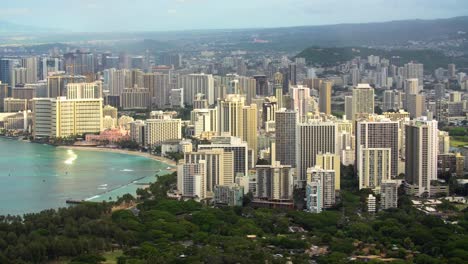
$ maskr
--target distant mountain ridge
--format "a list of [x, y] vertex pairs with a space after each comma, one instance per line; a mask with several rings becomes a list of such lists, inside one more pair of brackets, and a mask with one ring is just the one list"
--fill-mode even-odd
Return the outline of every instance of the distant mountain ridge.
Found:
[[273, 42], [281, 42], [283, 38], [287, 36], [289, 42], [309, 42], [307, 46], [315, 45], [320, 46], [346, 46], [365, 45], [369, 46], [376, 45], [385, 45], [400, 44], [410, 41], [426, 41], [443, 40], [459, 38], [460, 36], [468, 38], [468, 16], [464, 16], [444, 19], [424, 20], [419, 19], [384, 22], [379, 22], [356, 24], [344, 24], [313, 26], [306, 26], [271, 29], [265, 29], [260, 31], [260, 36]]

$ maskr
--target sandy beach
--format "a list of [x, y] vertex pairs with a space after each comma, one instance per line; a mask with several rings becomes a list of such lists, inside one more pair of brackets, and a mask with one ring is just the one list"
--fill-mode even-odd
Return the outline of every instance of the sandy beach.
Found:
[[139, 156], [144, 157], [165, 163], [172, 166], [176, 166], [176, 162], [172, 160], [163, 157], [151, 155], [147, 153], [143, 152], [126, 150], [120, 149], [102, 148], [100, 147], [78, 146], [57, 146], [58, 148], [71, 149], [83, 150], [90, 151], [105, 152], [118, 153], [122, 154]]

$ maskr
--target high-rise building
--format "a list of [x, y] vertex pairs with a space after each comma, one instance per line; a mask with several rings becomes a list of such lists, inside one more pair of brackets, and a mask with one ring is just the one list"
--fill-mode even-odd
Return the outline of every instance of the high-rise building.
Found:
[[240, 94], [244, 95], [246, 98], [246, 104], [248, 104], [248, 105], [252, 103], [252, 99], [256, 96], [256, 80], [253, 78], [241, 76], [239, 76], [236, 78], [238, 81], [238, 86]]
[[353, 89], [352, 104], [352, 117], [347, 119], [352, 120], [354, 120], [356, 114], [363, 114], [361, 113], [373, 114], [374, 112], [374, 89], [368, 84], [358, 84], [358, 86], [357, 87]]
[[357, 65], [353, 65], [351, 69], [350, 68], [351, 82], [353, 86], [357, 86], [361, 79], [360, 78], [360, 73], [359, 69]]
[[412, 118], [416, 118], [420, 117], [424, 115], [426, 111], [426, 98], [424, 95], [418, 94], [410, 94], [406, 96], [407, 100], [407, 109], [410, 114], [411, 119]]
[[95, 74], [95, 58], [93, 54], [89, 52], [84, 52], [77, 50], [76, 52], [68, 53], [64, 54], [64, 59], [65, 69], [66, 73], [73, 75], [87, 75], [89, 76]]
[[129, 122], [130, 132], [131, 133], [129, 133], [132, 140], [136, 142], [141, 146], [145, 146], [146, 145], [145, 140], [145, 122], [141, 120], [137, 120], [135, 121]]
[[211, 105], [215, 104], [214, 83], [214, 79], [212, 75], [208, 74], [191, 74], [185, 75], [180, 76], [179, 81], [179, 87], [184, 89], [184, 105], [192, 105], [196, 95], [200, 93], [205, 95], [205, 97], [208, 101], [208, 104]]
[[322, 212], [323, 204], [323, 189], [322, 184], [320, 180], [317, 180], [313, 181], [307, 182], [306, 191], [306, 206], [308, 211], [312, 213], [320, 213]]
[[299, 116], [301, 119], [305, 116], [306, 116], [309, 111], [310, 92], [310, 88], [300, 85], [296, 85], [298, 86], [292, 86], [291, 85], [289, 94], [290, 93], [293, 103], [293, 110], [297, 111]]
[[151, 105], [150, 92], [148, 88], [140, 88], [136, 86], [137, 87], [129, 88], [125, 88], [120, 98], [120, 106], [124, 109], [149, 109]]
[[317, 167], [321, 168], [325, 170], [331, 170], [335, 172], [335, 177], [334, 181], [335, 185], [335, 190], [339, 191], [340, 189], [341, 164], [339, 155], [332, 153], [318, 153], [316, 157], [316, 163], [315, 167]]
[[289, 84], [292, 85], [297, 85], [297, 67], [296, 63], [290, 63], [288, 67], [289, 69], [288, 74]]
[[249, 154], [249, 148], [247, 143], [236, 137], [224, 136], [218, 136], [212, 138], [211, 144], [202, 144], [198, 145], [198, 150], [215, 149], [221, 149], [227, 152], [233, 152], [234, 176], [240, 173], [244, 175], [248, 175], [248, 169], [253, 167], [254, 163]]
[[458, 92], [454, 91], [456, 92], [451, 92], [449, 95], [449, 101], [452, 102], [461, 102], [462, 97], [462, 93], [460, 92]]
[[178, 53], [162, 53], [159, 57], [159, 62], [158, 60], [159, 65], [173, 66], [174, 68], [178, 68], [182, 66], [182, 55]]
[[367, 198], [367, 211], [370, 213], [375, 213], [376, 211], [376, 197], [374, 195], [370, 194], [369, 194]]
[[17, 86], [19, 84], [23, 85], [27, 83], [27, 79], [28, 71], [26, 68], [14, 68], [12, 72], [11, 81], [11, 87], [13, 88]]
[[49, 137], [51, 136], [53, 128], [52, 119], [52, 112], [55, 110], [52, 105], [52, 99], [48, 98], [35, 98], [32, 103], [33, 123], [33, 127], [32, 132], [34, 139]]
[[397, 106], [395, 98], [396, 96], [395, 92], [392, 90], [385, 90], [383, 96], [383, 101], [382, 110], [386, 112], [387, 111], [394, 110], [398, 110], [399, 108]]
[[382, 183], [380, 193], [381, 191], [381, 207], [383, 210], [391, 208], [397, 208], [398, 206], [398, 185], [397, 181], [389, 180]]
[[291, 166], [287, 165], [282, 165], [279, 161], [275, 161], [270, 165], [258, 165], [254, 168], [256, 168], [257, 181], [256, 188], [256, 197], [258, 198], [272, 200], [288, 200], [292, 199], [293, 191], [293, 179]]
[[52, 137], [64, 137], [76, 135], [82, 135], [86, 133], [98, 133], [102, 131], [103, 127], [103, 123], [102, 108], [103, 100], [102, 98], [96, 99], [67, 99], [64, 97], [59, 97], [56, 99], [52, 99], [52, 124], [55, 128], [52, 132]]
[[419, 83], [422, 84], [423, 82], [423, 76], [424, 69], [423, 64], [420, 64], [411, 62], [406, 64], [405, 63], [403, 70], [403, 77], [406, 79], [417, 78]]
[[124, 89], [129, 87], [133, 87], [131, 77], [132, 77], [132, 73], [130, 70], [126, 69], [122, 69], [116, 70], [115, 68], [111, 68], [111, 69], [104, 70], [104, 85], [109, 92], [110, 97], [111, 96], [119, 96], [123, 93]]
[[219, 100], [218, 105], [218, 135], [222, 135], [226, 133], [232, 136], [243, 138], [244, 112], [245, 97], [237, 94], [231, 94], [227, 95], [225, 99]]
[[270, 91], [267, 78], [265, 75], [256, 75], [253, 77], [256, 81], [256, 95], [261, 96], [270, 96]]
[[345, 116], [347, 120], [353, 120], [353, 100], [352, 96], [345, 96]]
[[4, 111], [4, 99], [9, 97], [9, 91], [8, 84], [4, 83], [3, 84], [1, 80], [0, 82], [0, 111]]
[[312, 182], [316, 182], [316, 185], [320, 185], [321, 195], [317, 198], [322, 200], [320, 202], [323, 208], [332, 208], [335, 204], [335, 181], [336, 175], [334, 170], [327, 170], [320, 167], [312, 167], [307, 169], [307, 183]]
[[197, 94], [195, 97], [193, 107], [193, 109], [204, 109], [208, 108], [208, 102], [203, 94]]
[[183, 98], [184, 90], [181, 88], [177, 89], [172, 89], [170, 92], [170, 104], [171, 108], [184, 108]]
[[[178, 166], [177, 171], [178, 191], [185, 197], [200, 199], [204, 199], [208, 197], [206, 190], [207, 171], [206, 164], [206, 160], [199, 160], [196, 162], [190, 163], [180, 162]], [[218, 166], [219, 164], [214, 163]]]
[[243, 122], [242, 129], [243, 127], [242, 138], [245, 142], [246, 141], [249, 147], [253, 152], [253, 158], [257, 159], [256, 158], [258, 154], [258, 129], [257, 120], [258, 122], [257, 113], [257, 104], [252, 104], [249, 106], [243, 106]]
[[196, 109], [192, 110], [191, 115], [191, 123], [194, 127], [194, 137], [199, 137], [201, 136], [203, 132], [216, 132], [218, 128], [217, 124], [218, 120], [217, 115], [217, 108], [212, 108], [214, 109]]
[[150, 95], [155, 104], [157, 108], [162, 108], [170, 103], [169, 98], [171, 88], [170, 83], [171, 82], [169, 74], [157, 73], [148, 73], [143, 75], [143, 79], [144, 85], [143, 87], [150, 89]]
[[411, 121], [406, 126], [405, 138], [406, 148], [405, 177], [406, 183], [415, 187], [417, 196], [426, 193], [430, 195], [431, 180], [437, 180], [437, 164], [438, 142], [438, 134], [437, 121], [433, 120], [429, 121], [425, 116]]
[[278, 103], [275, 97], [265, 97], [264, 100], [261, 105], [261, 109], [258, 109], [258, 106], [257, 108], [261, 114], [260, 118], [259, 119], [261, 124], [259, 124], [260, 127], [265, 128], [266, 123], [271, 121], [275, 121], [276, 117], [276, 112], [279, 108], [278, 107]]
[[331, 113], [331, 98], [333, 82], [331, 81], [324, 81], [321, 86], [319, 92], [319, 108], [320, 112], [330, 115]]
[[1, 58], [0, 61], [0, 80], [3, 84], [7, 84], [8, 86], [12, 86], [12, 82], [11, 78], [15, 62], [13, 59], [3, 58]]
[[358, 122], [356, 130], [356, 161], [357, 165], [356, 170], [359, 176], [359, 184], [360, 188], [370, 188], [378, 190], [382, 182], [398, 175], [399, 149], [399, 122], [386, 119], [377, 118]]
[[450, 151], [450, 137], [448, 132], [444, 131], [439, 131], [438, 134], [438, 140], [439, 144], [438, 149], [438, 154], [448, 154]]
[[58, 72], [60, 69], [60, 60], [59, 58], [55, 58], [43, 57], [42, 59], [41, 57], [40, 70], [40, 79], [42, 80], [46, 80], [50, 73]]
[[147, 119], [145, 123], [145, 145], [152, 147], [161, 145], [162, 142], [169, 140], [178, 140], [182, 139], [182, 130], [181, 119]]
[[216, 185], [214, 189], [214, 203], [217, 204], [225, 205], [230, 206], [243, 206], [244, 187], [236, 183], [231, 183], [233, 184], [220, 185]]
[[312, 120], [308, 120], [308, 122], [300, 123], [297, 125], [296, 136], [296, 161], [298, 180], [305, 186], [307, 168], [313, 167], [317, 162], [316, 156], [321, 153], [329, 153], [338, 154], [338, 144], [337, 140], [338, 134], [336, 123], [330, 121]]
[[28, 109], [28, 101], [27, 99], [9, 98], [4, 98], [4, 112], [8, 113], [12, 113], [17, 112], [24, 111]]
[[224, 151], [221, 149], [213, 149], [211, 150], [200, 150], [197, 152], [188, 152], [184, 154], [184, 160], [178, 163], [178, 190], [185, 196], [193, 197], [197, 196], [201, 199], [213, 197], [215, 186], [220, 185], [225, 185], [234, 183], [233, 163], [233, 151]]
[[103, 127], [102, 104], [102, 99], [67, 99], [64, 97], [59, 97], [55, 99], [51, 98], [36, 98], [32, 100], [33, 108], [33, 135], [35, 138], [46, 137], [66, 137], [76, 135], [82, 135], [86, 133], [99, 133]]
[[67, 99], [97, 99], [102, 98], [102, 83], [99, 81], [91, 83], [70, 83], [66, 85], [67, 95]]
[[62, 73], [56, 73], [58, 74], [51, 75], [47, 77], [47, 97], [52, 98], [61, 97], [65, 97], [67, 96], [67, 92], [66, 90], [67, 84], [74, 83], [85, 83], [87, 79], [83, 76], [79, 76], [65, 75]]
[[295, 111], [287, 110], [283, 108], [276, 112], [276, 119], [275, 123], [276, 139], [275, 138], [276, 146], [276, 160], [281, 162], [281, 164], [288, 165], [295, 167], [296, 165], [296, 127], [298, 120], [297, 112]]
[[22, 58], [21, 61], [21, 66], [27, 69], [27, 74], [25, 83], [36, 83], [38, 80], [38, 61], [37, 57], [29, 57], [27, 58]]
[[454, 64], [448, 64], [448, 77], [451, 78], [455, 78], [456, 74], [456, 65]]

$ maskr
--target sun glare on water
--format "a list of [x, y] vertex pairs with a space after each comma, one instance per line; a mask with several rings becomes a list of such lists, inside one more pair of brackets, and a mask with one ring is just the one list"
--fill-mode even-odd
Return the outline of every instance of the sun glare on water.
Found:
[[67, 153], [68, 158], [66, 159], [64, 163], [68, 165], [72, 165], [75, 160], [76, 160], [78, 156], [72, 151], [74, 150], [68, 150]]

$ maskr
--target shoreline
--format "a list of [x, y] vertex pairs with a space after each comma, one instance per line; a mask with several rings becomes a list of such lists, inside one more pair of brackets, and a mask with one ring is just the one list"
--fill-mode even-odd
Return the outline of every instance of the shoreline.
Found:
[[91, 151], [98, 152], [102, 152], [115, 153], [129, 155], [138, 156], [147, 158], [167, 164], [171, 166], [176, 166], [176, 162], [172, 160], [163, 157], [157, 156], [152, 155], [145, 152], [134, 151], [128, 150], [119, 149], [105, 148], [100, 147], [80, 146], [56, 146], [57, 148], [68, 149]]

